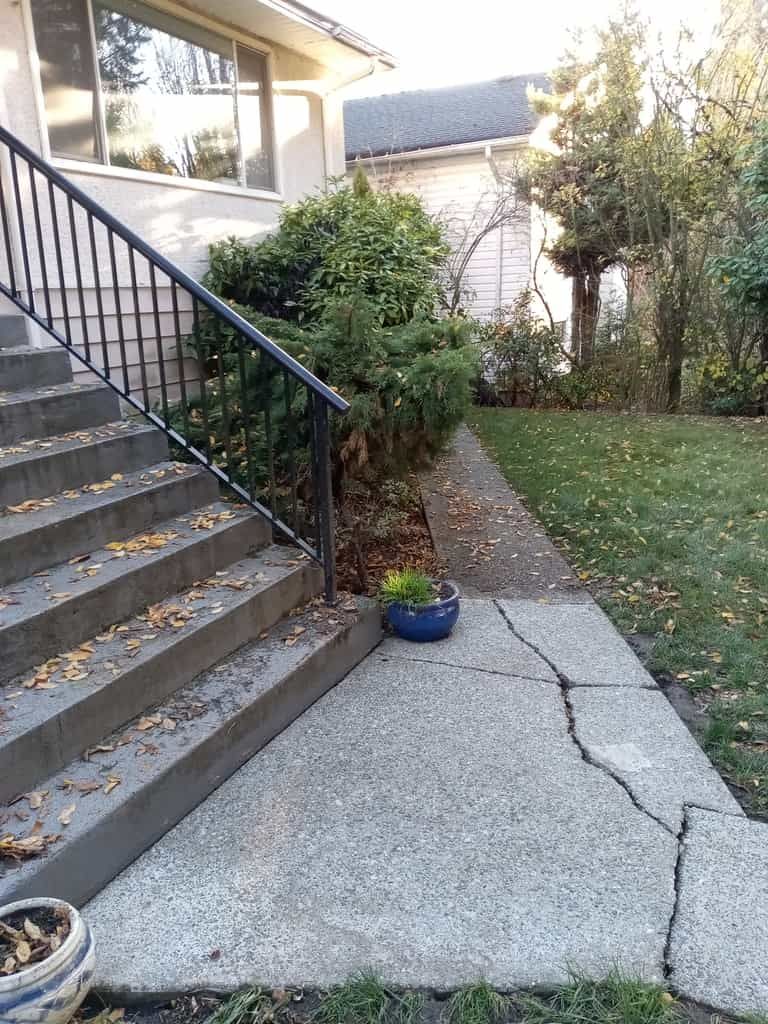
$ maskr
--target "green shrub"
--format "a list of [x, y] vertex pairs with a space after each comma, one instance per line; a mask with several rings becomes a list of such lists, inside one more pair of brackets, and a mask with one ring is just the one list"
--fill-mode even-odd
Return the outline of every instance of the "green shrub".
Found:
[[232, 238], [210, 247], [210, 269], [204, 279], [205, 286], [227, 299], [250, 307], [261, 314], [302, 323], [317, 323], [330, 303], [360, 295], [367, 297], [375, 321], [385, 326], [400, 325], [421, 314], [433, 316], [439, 303], [438, 272], [448, 253], [440, 228], [427, 214], [417, 196], [336, 184], [329, 193], [311, 196], [283, 210], [277, 232], [253, 246]]
[[573, 367], [569, 372], [558, 375], [553, 379], [552, 394], [553, 403], [572, 410], [593, 409], [613, 405], [616, 399], [616, 376], [609, 367], [600, 363], [594, 363], [588, 367]]
[[[334, 493], [341, 499], [351, 480], [372, 484], [387, 478], [400, 478], [431, 461], [446, 443], [470, 406], [471, 384], [477, 373], [476, 353], [466, 321], [416, 319], [404, 325], [386, 328], [377, 323], [373, 307], [363, 299], [329, 305], [319, 324], [304, 328], [282, 320], [264, 317], [244, 307], [234, 308], [322, 380], [343, 395], [352, 406], [346, 416], [331, 415]], [[247, 425], [254, 456], [249, 472], [256, 491], [266, 488], [270, 458], [273, 463], [280, 493], [286, 496], [291, 457], [297, 451], [301, 494], [309, 486], [306, 389], [284, 379], [278, 365], [250, 350], [240, 355], [232, 332], [219, 328], [212, 320], [204, 323], [200, 356], [211, 374], [204, 396], [190, 397], [187, 413], [188, 427], [194, 444], [205, 447], [205, 411], [214, 460], [243, 484], [249, 484], [244, 429]], [[219, 354], [223, 360], [226, 403], [221, 403], [221, 382], [217, 373]], [[181, 426], [184, 412], [177, 406], [173, 411], [174, 425]], [[272, 435], [271, 452], [267, 437], [265, 409], [269, 417]], [[240, 362], [245, 370], [245, 388], [240, 387]], [[227, 427], [231, 440], [229, 456], [224, 441]]]
[[513, 406], [522, 404], [534, 407], [547, 394], [558, 364], [562, 360], [559, 335], [532, 312], [532, 296], [530, 291], [524, 291], [511, 306], [503, 307], [496, 311], [490, 321], [479, 324], [478, 338], [482, 361], [483, 373], [478, 389], [478, 398], [482, 404]]
[[700, 406], [703, 411], [722, 416], [743, 415], [755, 415], [759, 410], [768, 379], [768, 372], [755, 365], [747, 365], [735, 370], [729, 363], [724, 355], [715, 355], [701, 365], [695, 378]]

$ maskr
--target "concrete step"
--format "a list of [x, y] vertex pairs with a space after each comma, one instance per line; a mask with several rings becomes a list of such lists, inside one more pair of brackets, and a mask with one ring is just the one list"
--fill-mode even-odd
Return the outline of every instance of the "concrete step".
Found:
[[154, 427], [137, 422], [119, 421], [98, 427], [45, 438], [17, 442], [0, 448], [0, 500], [3, 506], [16, 505], [28, 500], [58, 494], [67, 490], [107, 479], [116, 472], [128, 473], [168, 459], [168, 445], [165, 435]]
[[0, 444], [5, 445], [21, 440], [46, 437], [102, 425], [120, 419], [120, 409], [117, 394], [104, 384], [76, 384], [70, 382], [32, 390], [11, 392], [0, 395]]
[[128, 474], [114, 473], [119, 479], [106, 479], [58, 494], [12, 506], [0, 519], [0, 585], [10, 583], [111, 541], [120, 540], [147, 529], [155, 523], [217, 500], [220, 490], [214, 477], [201, 468], [174, 462], [163, 462]]
[[[23, 675], [0, 691], [5, 696], [3, 730], [0, 734], [0, 804], [28, 790], [137, 714], [161, 701], [222, 658], [271, 627], [291, 609], [305, 604], [319, 592], [321, 581], [319, 569], [292, 549], [272, 545], [254, 557], [235, 563], [192, 588], [144, 610], [141, 614], [94, 638], [75, 653], [81, 660], [56, 659], [39, 678], [52, 688], [25, 687]], [[84, 676], [72, 682], [64, 673]]]
[[28, 346], [20, 346], [7, 349], [0, 348], [0, 391], [7, 392], [38, 388], [72, 381], [72, 372], [69, 355], [63, 347], [49, 348], [35, 348]]
[[17, 863], [5, 860], [0, 868], [0, 904], [42, 892], [53, 893], [80, 906], [193, 808], [245, 762], [336, 683], [375, 646], [380, 637], [380, 612], [372, 602], [364, 602], [358, 611], [327, 609], [320, 603], [282, 622], [265, 638], [253, 642], [173, 694], [171, 698], [114, 733], [35, 787], [37, 795], [1, 809], [5, 832], [22, 838], [31, 834], [55, 838], [41, 854]]
[[219, 502], [155, 525], [150, 533], [119, 542], [119, 550], [104, 548], [94, 550], [76, 564], [63, 563], [47, 571], [0, 588], [0, 681], [9, 680], [62, 651], [69, 650], [109, 626], [223, 568], [269, 542], [271, 531], [267, 522], [256, 514]]
[[26, 325], [24, 316], [15, 314], [4, 314], [0, 316], [0, 349], [10, 348], [20, 346], [27, 346], [29, 342], [26, 329]]

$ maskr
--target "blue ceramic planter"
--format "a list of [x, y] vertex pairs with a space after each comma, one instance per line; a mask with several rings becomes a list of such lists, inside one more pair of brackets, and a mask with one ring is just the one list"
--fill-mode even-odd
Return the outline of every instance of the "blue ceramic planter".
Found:
[[454, 584], [444, 583], [441, 591], [443, 595], [440, 600], [427, 605], [413, 606], [397, 603], [390, 604], [387, 608], [388, 621], [396, 633], [402, 638], [416, 642], [428, 642], [445, 638], [449, 635], [459, 617], [459, 593]]

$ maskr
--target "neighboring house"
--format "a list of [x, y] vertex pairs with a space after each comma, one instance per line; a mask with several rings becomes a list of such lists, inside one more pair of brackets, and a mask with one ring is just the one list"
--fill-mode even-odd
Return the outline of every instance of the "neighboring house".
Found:
[[[512, 164], [524, 156], [538, 123], [528, 100], [529, 88], [546, 89], [547, 78], [540, 74], [500, 78], [492, 81], [351, 100], [344, 103], [345, 141], [348, 172], [360, 162], [377, 187], [391, 187], [420, 194], [430, 212], [444, 220], [455, 250], [466, 249], [470, 237], [482, 226], [498, 195], [499, 183]], [[464, 276], [465, 308], [477, 317], [487, 317], [501, 306], [508, 305], [533, 282], [534, 267], [542, 245], [544, 227], [541, 213], [521, 203], [511, 221], [484, 237], [471, 256]], [[566, 322], [570, 305], [570, 285], [540, 256], [536, 276], [556, 322]]]
[[[165, 0], [22, 0], [0, 4], [0, 122], [167, 258], [197, 278], [206, 270], [209, 243], [234, 235], [257, 239], [276, 225], [282, 203], [296, 201], [345, 169], [339, 88], [393, 62], [393, 58], [347, 28], [292, 0], [196, 0], [194, 7]], [[90, 245], [84, 224], [77, 222], [82, 264], [76, 268], [72, 252], [63, 252], [65, 295], [70, 311], [77, 309], [75, 269], [84, 274], [86, 317], [95, 318], [98, 312], [94, 277], [83, 255]], [[43, 275], [36, 244], [16, 237], [17, 258], [25, 247], [38, 308], [44, 308]], [[109, 286], [100, 295], [109, 335], [117, 346], [116, 302]], [[46, 195], [40, 205], [42, 239], [50, 255], [55, 246]], [[110, 285], [110, 256], [105, 238], [96, 238], [102, 285]], [[136, 268], [140, 306], [149, 305], [147, 269], [141, 260]], [[134, 317], [122, 315], [128, 354], [137, 347]], [[171, 302], [160, 283], [164, 331], [170, 336]], [[13, 190], [9, 160], [0, 167], [1, 181], [10, 200]], [[31, 204], [29, 182], [22, 176], [19, 196], [28, 214]], [[54, 315], [62, 311], [62, 288], [51, 287]], [[76, 341], [83, 330], [75, 317], [71, 328]], [[149, 373], [156, 383], [151, 351], [147, 353]]]

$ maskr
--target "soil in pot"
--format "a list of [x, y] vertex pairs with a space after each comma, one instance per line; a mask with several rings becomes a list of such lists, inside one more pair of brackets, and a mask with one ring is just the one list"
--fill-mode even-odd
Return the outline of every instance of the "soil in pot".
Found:
[[18, 911], [0, 919], [0, 976], [13, 975], [41, 962], [59, 949], [70, 932], [69, 916], [64, 908], [42, 906], [24, 911]]

